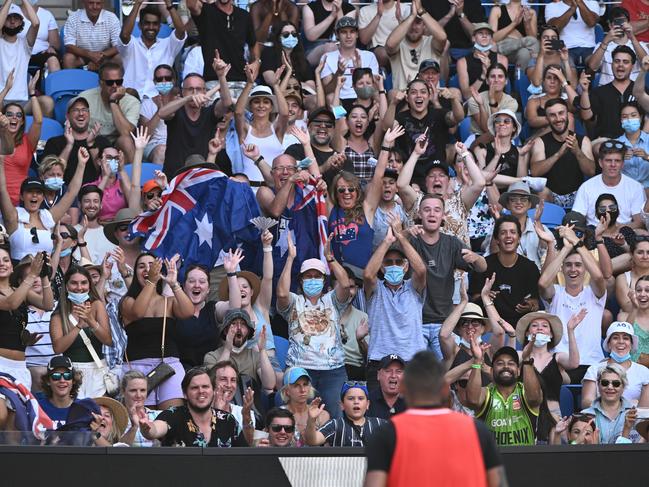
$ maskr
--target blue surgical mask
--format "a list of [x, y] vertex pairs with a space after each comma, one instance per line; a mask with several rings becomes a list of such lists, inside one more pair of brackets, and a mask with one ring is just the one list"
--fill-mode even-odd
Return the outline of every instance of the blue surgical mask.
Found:
[[45, 178], [44, 184], [46, 187], [48, 189], [56, 191], [60, 190], [63, 186], [64, 182], [63, 178], [55, 177]]
[[528, 85], [527, 90], [530, 95], [538, 95], [542, 94], [543, 91], [542, 86], [537, 86], [533, 84], [529, 84], [531, 85]]
[[61, 257], [65, 257], [70, 255], [72, 252], [72, 247], [68, 247], [68, 248], [61, 250], [60, 255]]
[[491, 50], [493, 46], [494, 45], [490, 44], [486, 46], [482, 46], [480, 45], [476, 42], [475, 44], [474, 42], [474, 49], [475, 49], [481, 52], [486, 52]]
[[87, 292], [83, 293], [78, 293], [70, 292], [68, 291], [67, 295], [69, 300], [73, 303], [79, 305], [80, 305], [84, 303], [89, 300], [89, 295]]
[[336, 120], [343, 118], [346, 116], [347, 112], [343, 106], [339, 105], [338, 106], [334, 106], [332, 107], [332, 111]]
[[[552, 338], [548, 335], [541, 333], [537, 333], [536, 335], [536, 339], [534, 342], [534, 346], [537, 347], [542, 347], [548, 343], [551, 342]], [[532, 334], [527, 335], [528, 341], [532, 341], [533, 338]]]
[[118, 172], [119, 164], [117, 159], [113, 158], [112, 158], [107, 161], [112, 174], [116, 174]]
[[622, 129], [626, 132], [635, 132], [639, 130], [641, 125], [641, 120], [638, 118], [632, 118], [630, 119], [625, 119], [621, 121], [621, 125]]
[[628, 353], [624, 355], [619, 355], [614, 352], [610, 352], [610, 357], [617, 363], [622, 363], [631, 359], [631, 355], [632, 354]]
[[289, 49], [293, 49], [298, 44], [298, 40], [297, 36], [293, 36], [292, 34], [285, 38], [283, 36], [281, 39], [281, 43], [283, 47]]
[[401, 266], [394, 265], [389, 266], [385, 266], [384, 277], [387, 282], [392, 285], [396, 285], [400, 284], [403, 280], [405, 272]]
[[321, 278], [312, 278], [310, 279], [305, 279], [302, 284], [303, 290], [307, 297], [313, 297], [318, 295], [322, 292], [324, 285], [324, 280]]
[[173, 88], [173, 82], [158, 82], [160, 83], [155, 83], [155, 87], [159, 94], [164, 95], [168, 94]]

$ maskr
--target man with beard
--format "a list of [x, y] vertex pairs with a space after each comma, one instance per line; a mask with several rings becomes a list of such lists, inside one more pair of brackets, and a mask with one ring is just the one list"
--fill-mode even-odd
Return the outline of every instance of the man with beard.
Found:
[[99, 167], [95, 161], [99, 147], [104, 147], [110, 144], [107, 138], [99, 134], [99, 123], [90, 128], [90, 113], [88, 101], [82, 97], [76, 97], [68, 105], [65, 126], [65, 134], [49, 138], [45, 145], [41, 159], [49, 155], [56, 155], [67, 161], [63, 178], [65, 183], [69, 185], [77, 166], [78, 160], [78, 151], [81, 146], [87, 148], [92, 156], [90, 164], [86, 164], [83, 179], [84, 185], [99, 178]]
[[[186, 36], [184, 25], [175, 7], [170, 0], [166, 0], [166, 6], [173, 22], [174, 30], [172, 34], [165, 38], [158, 39], [161, 22], [161, 14], [157, 7], [149, 5], [140, 10], [143, 0], [136, 0], [131, 12], [125, 20], [121, 31], [117, 48], [123, 59], [124, 69], [124, 86], [137, 90], [142, 100], [145, 95], [150, 98], [157, 95], [158, 91], [153, 83], [153, 69], [161, 64], [173, 65], [176, 57], [183, 47]], [[132, 34], [138, 13], [141, 36], [133, 38]], [[171, 90], [173, 79], [164, 79]]]
[[248, 314], [244, 309], [234, 308], [226, 311], [220, 330], [220, 334], [224, 344], [216, 350], [205, 354], [204, 365], [208, 368], [214, 367], [217, 363], [230, 360], [234, 363], [239, 373], [247, 376], [253, 379], [269, 393], [273, 391], [276, 380], [274, 371], [266, 350], [266, 334], [272, 332], [264, 327], [258, 339], [257, 347], [250, 348], [246, 347], [246, 342], [254, 335], [255, 327], [251, 322]]
[[[332, 147], [331, 143], [334, 131], [335, 118], [333, 113], [327, 107], [319, 107], [309, 113], [307, 127], [309, 133], [311, 146], [318, 163], [319, 169], [327, 185], [331, 184], [332, 180], [339, 171], [343, 170], [353, 173], [353, 164], [348, 160], [344, 154], [335, 152]], [[292, 156], [296, 161], [303, 160], [305, 156], [304, 150], [301, 144], [293, 144], [286, 149], [285, 154]], [[277, 191], [278, 187], [276, 184], [275, 188]]]
[[[554, 352], [569, 352], [568, 334], [566, 325], [572, 316], [584, 307], [589, 311], [575, 332], [575, 340], [579, 350], [580, 366], [567, 372], [573, 384], [579, 384], [589, 366], [600, 362], [603, 358], [601, 343], [602, 318], [607, 299], [606, 281], [598, 264], [591, 253], [584, 245], [583, 238], [578, 238], [576, 232], [585, 229], [585, 218], [576, 212], [569, 212], [565, 221], [576, 222], [572, 226], [558, 227], [563, 241], [563, 246], [554, 259], [548, 260], [538, 282], [539, 291], [547, 312], [558, 316], [564, 325], [562, 341], [555, 347]], [[556, 284], [559, 271], [563, 274], [565, 285]], [[590, 277], [589, 284], [585, 284], [586, 272]]]
[[535, 263], [518, 253], [522, 230], [519, 220], [514, 215], [506, 215], [496, 220], [493, 235], [499, 251], [486, 257], [486, 272], [472, 274], [470, 280], [469, 294], [476, 300], [480, 298], [480, 293], [484, 285], [485, 278], [495, 274], [495, 278], [490, 295], [490, 301], [483, 302], [484, 306], [495, 306], [501, 317], [510, 323], [515, 324], [525, 314], [539, 309], [537, 284], [539, 277], [539, 270]]
[[[151, 440], [160, 439], [163, 446], [188, 447], [228, 447], [249, 446], [242, 433], [237, 433], [238, 427], [235, 418], [224, 410], [212, 407], [215, 394], [214, 385], [205, 369], [198, 368], [188, 370], [182, 382], [182, 390], [186, 402], [184, 406], [167, 409], [161, 413], [155, 420], [151, 421], [144, 412], [138, 412], [139, 416], [140, 431], [145, 438]], [[221, 400], [218, 405], [223, 406]]]
[[423, 309], [423, 323], [424, 337], [427, 342], [427, 348], [435, 353], [439, 360], [443, 359], [439, 341], [439, 332], [443, 322], [448, 316], [452, 310], [452, 299], [455, 285], [454, 276], [455, 269], [483, 272], [487, 269], [487, 264], [484, 258], [474, 253], [456, 237], [441, 233], [441, 227], [444, 221], [444, 199], [438, 195], [429, 194], [424, 196], [420, 203], [418, 215], [421, 220], [421, 233], [416, 237], [411, 238], [410, 242], [422, 258], [427, 268], [426, 293]]
[[103, 227], [98, 218], [101, 208], [103, 192], [97, 185], [85, 185], [79, 192], [78, 198], [83, 224], [76, 225], [75, 228], [79, 233], [79, 246], [87, 246], [92, 262], [100, 265], [106, 254], [112, 252], [116, 246], [106, 238]]
[[391, 354], [381, 358], [377, 377], [380, 388], [370, 392], [370, 406], [368, 412], [369, 416], [387, 419], [394, 415], [405, 411], [406, 407], [404, 399], [401, 396], [401, 384], [406, 363], [399, 355]]
[[576, 195], [573, 210], [586, 216], [588, 225], [596, 226], [599, 222], [596, 212], [595, 204], [599, 195], [605, 193], [613, 194], [618, 202], [618, 212], [617, 223], [627, 225], [633, 228], [644, 228], [644, 223], [642, 217], [643, 208], [645, 203], [645, 193], [641, 184], [628, 176], [621, 173], [625, 160], [625, 146], [622, 142], [615, 140], [606, 140], [599, 145], [599, 163], [602, 173], [589, 179], [581, 185]]
[[[502, 347], [493, 354], [492, 369], [494, 382], [482, 388], [481, 370], [484, 352], [475, 339], [471, 339], [473, 362], [467, 385], [467, 403], [476, 413], [476, 418], [483, 420], [488, 428], [494, 435], [497, 446], [534, 445], [536, 425], [539, 414], [539, 407], [543, 400], [543, 394], [539, 380], [533, 364], [534, 360], [530, 357], [535, 339], [535, 333], [522, 352], [522, 367], [517, 350], [510, 347]], [[522, 374], [522, 383], [519, 379]]]
[[542, 176], [547, 178], [546, 186], [551, 193], [544, 198], [566, 209], [572, 208], [578, 188], [586, 178], [596, 175], [590, 139], [586, 136], [577, 135], [573, 132], [568, 130], [568, 104], [562, 99], [558, 98], [547, 101], [545, 106], [546, 118], [550, 126], [551, 131], [535, 140], [530, 159], [530, 171], [532, 176]]
[[410, 15], [394, 29], [387, 39], [385, 46], [392, 70], [393, 87], [397, 90], [402, 90], [406, 88], [408, 81], [415, 78], [419, 70], [419, 63], [425, 59], [434, 59], [438, 61], [442, 58], [447, 38], [443, 28], [439, 24], [427, 11], [423, 10], [418, 0], [413, 0], [412, 9]]

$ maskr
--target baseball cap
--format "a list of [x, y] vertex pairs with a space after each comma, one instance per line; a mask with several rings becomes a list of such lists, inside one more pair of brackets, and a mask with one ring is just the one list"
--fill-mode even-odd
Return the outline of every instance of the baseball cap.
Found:
[[300, 275], [307, 271], [313, 269], [318, 271], [322, 273], [323, 275], [327, 273], [324, 263], [320, 260], [315, 258], [311, 258], [304, 261], [300, 268]]
[[58, 368], [63, 368], [67, 370], [72, 370], [73, 366], [71, 361], [69, 357], [61, 355], [62, 356], [56, 356], [51, 358], [48, 364], [47, 368], [50, 372]]
[[145, 182], [143, 186], [142, 187], [142, 193], [146, 193], [150, 192], [154, 190], [158, 190], [162, 189], [155, 180], [150, 180], [146, 182]]
[[403, 366], [407, 365], [403, 358], [396, 354], [388, 354], [381, 359], [379, 363], [379, 369], [384, 369], [388, 367], [392, 362], [398, 362]]
[[292, 367], [286, 372], [284, 376], [283, 383], [285, 386], [287, 385], [296, 383], [300, 378], [305, 377], [311, 382], [311, 377], [305, 369], [301, 367]]
[[73, 106], [77, 103], [81, 103], [87, 107], [88, 109], [89, 107], [89, 103], [86, 98], [80, 96], [78, 97], [72, 98], [68, 103], [67, 108], [67, 112], [69, 112]]
[[342, 385], [340, 396], [341, 400], [343, 399], [347, 391], [351, 389], [356, 388], [363, 390], [367, 398], [369, 398], [369, 394], [366, 382], [362, 381], [347, 381]]
[[569, 211], [571, 212], [566, 213], [562, 221], [562, 225], [574, 225], [574, 229], [579, 231], [585, 232], [587, 227], [586, 219], [584, 215], [578, 212], [574, 211]]
[[475, 34], [477, 31], [485, 29], [490, 31], [493, 35], [494, 31], [492, 27], [491, 27], [489, 23], [484, 22], [481, 22], [473, 24], [473, 29], [472, 33]]
[[317, 117], [321, 115], [325, 115], [331, 119], [331, 121], [335, 121], [335, 117], [332, 111], [329, 109], [325, 107], [319, 107], [314, 110], [309, 112], [308, 117], [308, 124], [312, 123], [316, 118]]
[[521, 364], [520, 363], [519, 357], [517, 352], [513, 347], [505, 346], [498, 349], [494, 354], [492, 359], [492, 363], [495, 363], [498, 357], [502, 355], [507, 355], [513, 358], [517, 365]]
[[439, 74], [440, 70], [440, 66], [438, 62], [436, 60], [432, 59], [426, 59], [421, 62], [419, 67], [419, 71], [420, 73], [429, 69], [433, 69], [437, 71]]
[[425, 174], [427, 175], [429, 174], [431, 170], [438, 168], [443, 170], [446, 175], [450, 177], [449, 166], [444, 163], [438, 160], [433, 160], [433, 161], [429, 163], [428, 167], [426, 169]]
[[22, 183], [20, 189], [21, 193], [25, 191], [34, 190], [44, 191], [45, 187], [43, 182], [37, 177], [27, 177]]
[[358, 29], [358, 25], [356, 19], [352, 17], [347, 16], [343, 16], [336, 22], [335, 29], [336, 32], [344, 28], [351, 28]]
[[606, 337], [603, 344], [603, 348], [605, 351], [610, 353], [609, 341], [612, 334], [617, 333], [625, 333], [631, 336], [632, 340], [632, 350], [633, 352], [637, 351], [638, 347], [638, 337], [635, 335], [633, 326], [629, 322], [616, 321], [611, 324], [607, 330]]

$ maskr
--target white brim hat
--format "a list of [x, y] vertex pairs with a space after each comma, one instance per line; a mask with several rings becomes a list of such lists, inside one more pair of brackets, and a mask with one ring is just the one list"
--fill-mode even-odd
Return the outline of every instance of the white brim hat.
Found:
[[247, 105], [247, 110], [251, 112], [251, 101], [255, 98], [267, 98], [271, 100], [272, 104], [272, 112], [275, 113], [277, 112], [277, 105], [276, 98], [272, 91], [270, 87], [263, 85], [258, 85], [252, 89], [249, 95]]
[[488, 122], [488, 129], [491, 135], [495, 136], [495, 119], [500, 115], [507, 115], [512, 119], [515, 126], [515, 130], [512, 135], [512, 139], [516, 138], [520, 133], [522, 128], [514, 112], [508, 109], [502, 109], [489, 116]]

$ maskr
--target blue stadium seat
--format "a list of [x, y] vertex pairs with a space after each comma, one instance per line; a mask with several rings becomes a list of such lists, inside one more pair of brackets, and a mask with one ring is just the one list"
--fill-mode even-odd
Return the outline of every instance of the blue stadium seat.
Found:
[[[64, 129], [62, 125], [56, 120], [45, 117], [44, 116], [41, 131], [40, 141], [41, 140], [45, 141], [52, 137], [63, 135]], [[31, 126], [33, 122], [33, 116], [27, 116], [25, 122], [25, 131], [28, 131]]]
[[[142, 162], [142, 166], [141, 183], [142, 185], [146, 182], [155, 178], [155, 170], [162, 170], [163, 167], [161, 165], [149, 162]], [[128, 164], [124, 167], [129, 177], [132, 177], [132, 164]]]
[[276, 357], [281, 369], [284, 370], [286, 367], [286, 357], [289, 347], [289, 343], [287, 339], [279, 336], [274, 336], [275, 349]]
[[595, 29], [596, 43], [601, 43], [605, 36], [605, 33], [601, 24], [597, 23], [595, 26]]
[[458, 75], [456, 74], [450, 78], [448, 83], [448, 87], [460, 88]]
[[470, 116], [466, 116], [462, 121], [459, 126], [459, 136], [462, 142], [466, 141], [469, 136], [471, 135], [470, 126], [471, 122], [471, 118]]
[[45, 79], [45, 94], [53, 98], [55, 105], [55, 119], [62, 124], [65, 122], [66, 111], [69, 100], [85, 90], [99, 86], [99, 78], [97, 73], [80, 69], [65, 69], [52, 73]]
[[568, 416], [572, 414], [576, 411], [581, 411], [581, 403], [582, 385], [577, 385], [570, 384], [566, 385], [562, 385], [560, 391], [560, 408], [562, 416]]
[[[543, 214], [540, 221], [550, 229], [552, 229], [560, 225], [565, 214], [565, 210], [561, 207], [553, 203], [545, 202]], [[534, 218], [535, 209], [530, 209], [528, 213], [529, 218]]]

